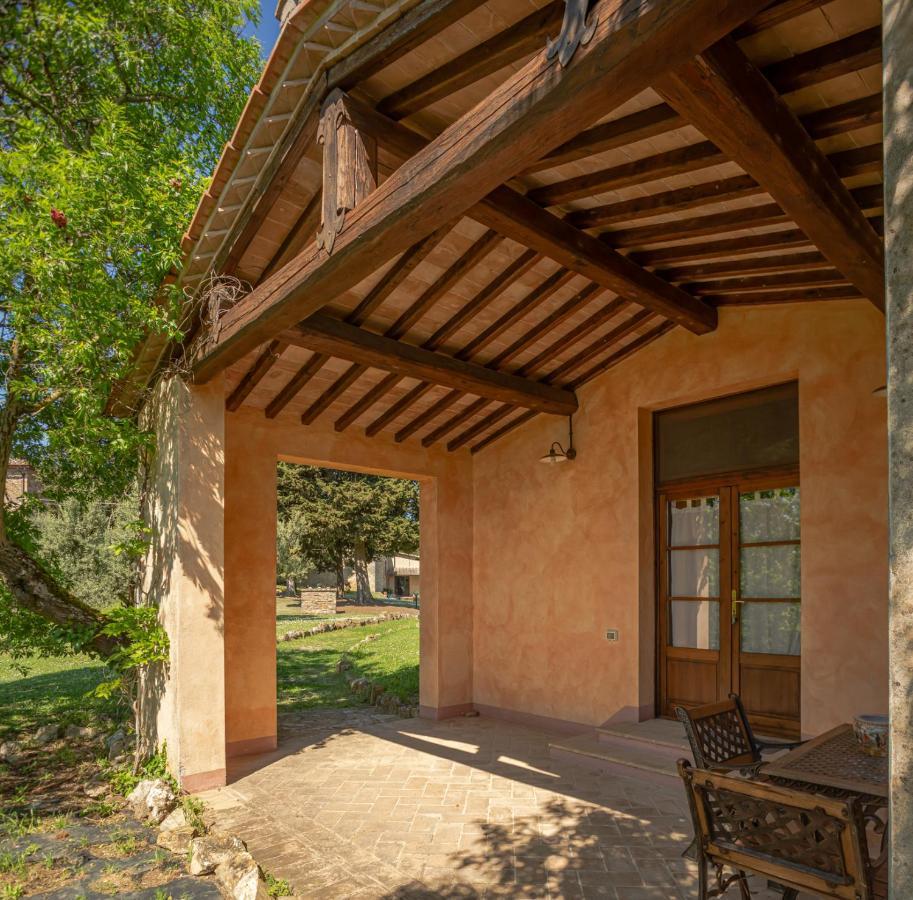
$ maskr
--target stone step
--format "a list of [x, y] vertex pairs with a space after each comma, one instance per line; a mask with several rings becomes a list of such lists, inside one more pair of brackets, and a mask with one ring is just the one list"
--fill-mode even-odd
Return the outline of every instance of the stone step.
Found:
[[551, 758], [572, 762], [594, 769], [628, 777], [632, 777], [671, 784], [679, 781], [674, 760], [687, 754], [679, 752], [677, 757], [671, 754], [668, 747], [662, 748], [651, 746], [649, 742], [618, 739], [605, 740], [602, 736], [587, 734], [570, 737], [560, 737], [550, 742], [549, 749]]
[[596, 729], [597, 740], [606, 744], [615, 746], [619, 745], [633, 749], [640, 748], [648, 748], [652, 751], [674, 761], [682, 757], [690, 758], [691, 754], [689, 745], [682, 726], [678, 721], [655, 719], [637, 723], [625, 723], [600, 727]]

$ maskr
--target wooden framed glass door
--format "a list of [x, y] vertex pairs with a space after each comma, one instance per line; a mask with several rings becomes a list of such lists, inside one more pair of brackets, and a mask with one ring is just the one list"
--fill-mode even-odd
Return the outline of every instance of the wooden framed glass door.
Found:
[[694, 706], [723, 699], [733, 690], [740, 694], [753, 724], [764, 733], [798, 736], [800, 716], [800, 549], [798, 476], [785, 474], [766, 477], [731, 476], [716, 482], [707, 480], [660, 491], [657, 500], [659, 568], [658, 577], [659, 691], [661, 714], [672, 715], [675, 705]]

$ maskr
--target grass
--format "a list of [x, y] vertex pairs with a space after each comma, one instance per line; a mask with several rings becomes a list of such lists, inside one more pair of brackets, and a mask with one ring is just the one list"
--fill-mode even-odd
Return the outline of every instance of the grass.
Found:
[[[277, 650], [279, 711], [315, 708], [338, 708], [357, 704], [348, 687], [347, 676], [359, 675], [383, 684], [387, 690], [396, 693], [401, 699], [413, 702], [418, 693], [419, 639], [418, 620], [407, 619], [330, 632], [280, 644]], [[354, 668], [345, 673], [337, 673], [336, 666], [345, 653]], [[371, 634], [378, 634], [377, 640], [354, 647]]]
[[[280, 709], [329, 708], [356, 704], [348, 688], [346, 675], [357, 674], [381, 683], [406, 701], [418, 694], [418, 620], [409, 619], [337, 631], [282, 643], [277, 646]], [[92, 689], [106, 678], [106, 670], [100, 662], [85, 656], [26, 660], [28, 672], [24, 677], [10, 657], [0, 655], [0, 739], [28, 734], [46, 723], [89, 725], [112, 710], [111, 702], [89, 696]], [[277, 635], [296, 629], [303, 629], [331, 618], [296, 614], [297, 606], [287, 598], [277, 598]], [[380, 638], [353, 651], [348, 655], [355, 669], [342, 675], [334, 669], [344, 653], [369, 634], [379, 634]], [[367, 606], [364, 613], [357, 613], [351, 618], [366, 618], [378, 613]]]
[[[111, 710], [111, 701], [104, 701], [87, 695], [98, 684], [106, 678], [106, 670], [99, 661], [86, 656], [42, 658], [16, 661], [5, 655], [0, 655], [0, 738], [26, 734], [43, 724], [52, 723], [86, 725], [91, 724], [98, 716]], [[16, 665], [24, 665], [28, 671], [24, 677]]]

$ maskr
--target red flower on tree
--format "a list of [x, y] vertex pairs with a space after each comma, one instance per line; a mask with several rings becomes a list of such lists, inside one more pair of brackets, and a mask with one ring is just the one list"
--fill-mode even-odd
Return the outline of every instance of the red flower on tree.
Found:
[[62, 229], [67, 227], [68, 222], [67, 215], [55, 208], [51, 208], [50, 215], [52, 220], [57, 227]]

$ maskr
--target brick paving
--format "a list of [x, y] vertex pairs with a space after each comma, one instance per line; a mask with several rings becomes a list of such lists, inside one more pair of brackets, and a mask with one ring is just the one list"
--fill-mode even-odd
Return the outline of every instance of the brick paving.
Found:
[[[236, 761], [228, 787], [201, 794], [217, 826], [240, 834], [265, 870], [289, 882], [298, 896], [312, 898], [361, 898], [592, 897], [640, 900], [697, 897], [695, 867], [680, 856], [692, 836], [684, 796], [677, 784], [610, 775], [549, 758], [547, 732], [487, 718], [463, 718], [441, 722], [395, 718], [361, 710], [299, 712], [283, 720], [278, 751]], [[760, 900], [778, 897], [755, 881], [752, 895]]]

